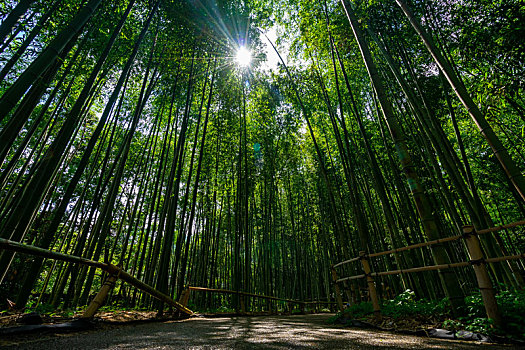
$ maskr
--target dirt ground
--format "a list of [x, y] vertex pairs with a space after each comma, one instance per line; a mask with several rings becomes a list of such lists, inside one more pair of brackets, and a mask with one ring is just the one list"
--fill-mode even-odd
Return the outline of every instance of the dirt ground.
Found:
[[402, 335], [384, 332], [348, 328], [338, 325], [330, 325], [325, 322], [332, 315], [328, 314], [317, 314], [313, 315], [246, 317], [194, 318], [185, 320], [102, 327], [89, 331], [56, 335], [30, 335], [0, 340], [0, 347], [7, 349], [182, 349], [466, 349], [478, 350], [489, 349], [517, 349], [517, 347], [472, 342], [440, 340], [431, 338]]

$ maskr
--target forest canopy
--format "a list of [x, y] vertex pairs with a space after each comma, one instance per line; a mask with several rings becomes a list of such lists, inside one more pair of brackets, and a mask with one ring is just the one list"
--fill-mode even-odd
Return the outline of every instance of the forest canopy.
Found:
[[[306, 301], [335, 301], [331, 265], [354, 257], [461, 234], [465, 224], [480, 230], [525, 219], [525, 6], [521, 0], [393, 0], [389, 1], [225, 0], [0, 0], [0, 238], [116, 265], [138, 279], [177, 300], [188, 285], [232, 290]], [[19, 308], [41, 304], [69, 308], [86, 305], [107, 276], [94, 268], [0, 249], [0, 303], [5, 309], [8, 299]], [[464, 296], [478, 288], [471, 267], [379, 277], [376, 281], [379, 294], [387, 299], [410, 288], [419, 298], [439, 299], [447, 296], [454, 309], [462, 308]], [[470, 260], [465, 244], [459, 241], [382, 257], [372, 262], [374, 272]], [[521, 227], [480, 237], [484, 254], [491, 257], [515, 255], [525, 252], [525, 230]], [[488, 265], [491, 282], [500, 289], [524, 287], [523, 259]], [[125, 306], [163, 309], [163, 304], [125, 283], [118, 283], [112, 297]], [[193, 301], [197, 308], [239, 307], [239, 297], [199, 293]], [[340, 275], [360, 275], [357, 265], [345, 265]], [[346, 284], [348, 291], [366, 287], [363, 280]], [[269, 306], [253, 299], [253, 308]]]

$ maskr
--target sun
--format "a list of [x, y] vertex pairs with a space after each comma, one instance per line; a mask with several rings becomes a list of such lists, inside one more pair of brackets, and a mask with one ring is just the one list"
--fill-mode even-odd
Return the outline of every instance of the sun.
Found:
[[250, 50], [243, 46], [241, 46], [237, 51], [235, 59], [238, 65], [242, 67], [248, 67], [251, 63], [252, 59], [252, 55]]

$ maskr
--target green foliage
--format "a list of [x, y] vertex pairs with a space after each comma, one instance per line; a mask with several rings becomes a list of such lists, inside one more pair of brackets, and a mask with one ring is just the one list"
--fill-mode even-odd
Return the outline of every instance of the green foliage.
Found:
[[[164, 0], [140, 48], [117, 104], [90, 154], [85, 151], [153, 3], [145, 0], [137, 1], [105, 63], [75, 133], [47, 185], [40, 191], [26, 191], [37, 165], [55, 139], [129, 1], [105, 1], [61, 60], [59, 69], [30, 114], [0, 165], [4, 177], [0, 183], [0, 228], [8, 218], [19, 218], [17, 199], [24, 193], [46, 194], [23, 210], [30, 222], [24, 242], [39, 245], [60, 203], [69, 203], [57, 230], [52, 230], [52, 250], [123, 264], [125, 269], [150, 284], [176, 289], [186, 283], [232, 289], [240, 286], [254, 292], [308, 300], [316, 284], [329, 297], [329, 287], [323, 276], [331, 264], [358, 254], [356, 218], [361, 218], [370, 235], [371, 250], [380, 251], [379, 241], [397, 247], [421, 241], [422, 232], [390, 138], [346, 16], [340, 3], [301, 0], [189, 1]], [[522, 212], [489, 146], [455, 96], [439, 76], [435, 63], [394, 2], [372, 0], [353, 3], [361, 26], [374, 32], [395, 61], [424, 112], [436, 125], [416, 116], [372, 39], [370, 47], [414, 158], [415, 168], [434, 204], [433, 213], [445, 227], [458, 227], [459, 221], [471, 222], [487, 215], [497, 224], [522, 219]], [[411, 1], [414, 13], [432, 33], [506, 147], [517, 160], [522, 160], [525, 147], [524, 98], [525, 9], [520, 0], [466, 0], [462, 1]], [[27, 277], [44, 301], [67, 305], [100, 288], [100, 279], [85, 284], [85, 273], [64, 273], [70, 267], [48, 261], [41, 272]], [[0, 86], [3, 93], [86, 2], [66, 0], [51, 17]], [[447, 300], [416, 300], [414, 292], [408, 290], [383, 304], [383, 313], [394, 318], [418, 315], [448, 317]], [[258, 28], [277, 31], [277, 43], [293, 79], [289, 79], [282, 65], [270, 73], [256, 67], [264, 54]], [[31, 261], [17, 254], [0, 289], [0, 306], [20, 292]], [[523, 294], [504, 291], [497, 297], [510, 329], [518, 335], [524, 323]], [[449, 320], [450, 328], [490, 329], [479, 294], [468, 297], [464, 320]], [[254, 66], [241, 74], [230, 59], [241, 37], [254, 53]], [[226, 298], [205, 303], [198, 299], [188, 306], [193, 310], [209, 307], [211, 312], [234, 312]], [[503, 243], [521, 253], [525, 248], [524, 229], [514, 229], [502, 236]], [[161, 266], [172, 273], [161, 282], [156, 256], [161, 246], [172, 248], [167, 238], [174, 238], [173, 249], [183, 256], [166, 254]], [[145, 300], [141, 294], [134, 292], [104, 310], [122, 310]], [[370, 302], [350, 306], [341, 317], [361, 318], [373, 312]], [[85, 154], [90, 160], [70, 198], [63, 196]], [[22, 30], [0, 55], [2, 63], [13, 56], [27, 32]], [[122, 152], [133, 116], [142, 104], [140, 121], [124, 157]], [[218, 58], [214, 91], [208, 104], [211, 69], [208, 65], [216, 54]], [[209, 114], [207, 134], [201, 148], [202, 125], [197, 133], [197, 116]], [[484, 210], [480, 215], [469, 196], [475, 186], [484, 202]], [[462, 137], [473, 183], [463, 183], [467, 164], [458, 151]], [[310, 117], [311, 136], [294, 90], [295, 85]], [[37, 10], [32, 20], [25, 16], [20, 23], [31, 29], [41, 15]], [[152, 88], [150, 97], [138, 104], [143, 84]], [[0, 1], [2, 18], [15, 1]], [[197, 161], [202, 155], [202, 172], [196, 184]], [[95, 234], [104, 221], [108, 223], [103, 235]], [[34, 5], [45, 10], [49, 2], [39, 0]], [[458, 258], [465, 262], [467, 251], [458, 249]], [[172, 223], [171, 232], [161, 232], [165, 222]], [[41, 312], [53, 311], [49, 304], [40, 304]], [[388, 224], [387, 209], [398, 217]], [[115, 167], [124, 164], [122, 176], [116, 176]], [[440, 283], [415, 283], [429, 289]], [[193, 222], [187, 222], [192, 205], [195, 210]], [[10, 117], [0, 121], [2, 133]], [[390, 236], [378, 228], [391, 226]], [[341, 59], [341, 64], [331, 62], [333, 54]], [[182, 154], [174, 154], [182, 141]], [[181, 131], [187, 115], [187, 131]], [[191, 240], [183, 235], [191, 228]], [[383, 200], [379, 188], [389, 195]], [[369, 176], [374, 168], [380, 176]], [[457, 123], [450, 121], [454, 110]], [[348, 75], [348, 87], [341, 72]], [[451, 97], [450, 110], [445, 96]], [[153, 63], [147, 64], [151, 52]], [[435, 295], [418, 291], [418, 295]]]
[[343, 314], [340, 312], [337, 313], [333, 316], [329, 317], [327, 321], [328, 324], [333, 324], [337, 322], [342, 316]]
[[467, 316], [459, 318], [466, 326], [466, 330], [488, 334], [496, 333], [507, 334], [513, 337], [518, 338], [525, 339], [525, 291], [519, 290], [503, 290], [497, 294], [496, 298], [500, 311], [503, 316], [505, 324], [504, 330], [495, 328], [492, 320], [485, 317], [485, 311], [480, 292], [466, 298], [467, 310]]
[[55, 309], [56, 308], [52, 305], [48, 303], [41, 303], [33, 310], [38, 313], [45, 314], [53, 312]]
[[458, 331], [464, 329], [465, 326], [464, 325], [461, 321], [452, 319], [447, 319], [442, 323], [442, 327], [448, 330], [454, 331]]
[[395, 318], [412, 315], [422, 315], [426, 316], [435, 315], [442, 315], [446, 313], [448, 302], [446, 298], [439, 301], [429, 301], [424, 299], [420, 300], [415, 300], [415, 294], [412, 290], [407, 290], [400, 294], [393, 299], [385, 302], [382, 307], [382, 313], [387, 316], [390, 316]]
[[[503, 328], [496, 327], [493, 320], [486, 318], [485, 310], [480, 293], [471, 294], [465, 298], [466, 306], [465, 315], [456, 319], [450, 318], [447, 298], [438, 301], [416, 300], [414, 292], [409, 289], [390, 300], [384, 302], [381, 308], [381, 314], [395, 319], [408, 317], [421, 316], [434, 319], [442, 320], [441, 327], [448, 330], [455, 331], [465, 330], [488, 335], [494, 334], [517, 339], [525, 339], [525, 291], [515, 290], [504, 290], [499, 293], [496, 298], [505, 323]], [[349, 306], [343, 313], [339, 312], [328, 320], [329, 323], [335, 323], [340, 320], [364, 318], [373, 312], [371, 303], [365, 302]]]
[[344, 310], [344, 315], [345, 317], [354, 318], [361, 318], [372, 313], [373, 311], [373, 307], [371, 303], [367, 302], [364, 302], [352, 305]]

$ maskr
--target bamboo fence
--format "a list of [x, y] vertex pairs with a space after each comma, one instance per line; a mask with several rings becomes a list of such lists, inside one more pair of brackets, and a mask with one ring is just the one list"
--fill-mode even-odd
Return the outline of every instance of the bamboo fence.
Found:
[[[368, 284], [369, 294], [373, 304], [375, 313], [379, 313], [379, 305], [373, 279], [375, 277], [390, 275], [448, 269], [468, 266], [472, 266], [475, 272], [479, 287], [488, 316], [495, 320], [496, 324], [501, 324], [501, 317], [497, 309], [497, 304], [494, 296], [495, 292], [486, 269], [486, 263], [493, 263], [512, 260], [525, 259], [525, 253], [500, 257], [484, 258], [478, 236], [482, 234], [486, 234], [525, 225], [525, 220], [524, 220], [477, 231], [475, 231], [473, 226], [463, 226], [463, 234], [411, 245], [386, 251], [367, 254], [364, 252], [360, 252], [360, 256], [337, 263], [332, 266], [332, 276], [336, 289], [336, 294], [340, 293], [338, 285], [341, 282], [366, 278]], [[369, 258], [376, 257], [439, 244], [456, 241], [464, 238], [471, 258], [469, 261], [418, 267], [379, 272], [371, 272], [368, 260]], [[360, 260], [363, 266], [364, 274], [338, 278], [334, 268]], [[343, 306], [339, 295], [338, 302], [341, 311]]]
[[[174, 307], [178, 310], [187, 315], [193, 315], [193, 312], [185, 306], [174, 300], [169, 296], [157, 290], [151, 286], [139, 280], [123, 270], [119, 267], [109, 263], [100, 262], [72, 255], [60, 253], [21, 243], [0, 238], [0, 249], [8, 250], [56, 260], [64, 261], [98, 268], [106, 272], [111, 276], [115, 276], [142, 291], [169, 305]], [[89, 312], [84, 314], [85, 317], [92, 317], [98, 308], [98, 306], [93, 313], [93, 303], [101, 305], [109, 289], [103, 287], [92, 303], [88, 307]]]

